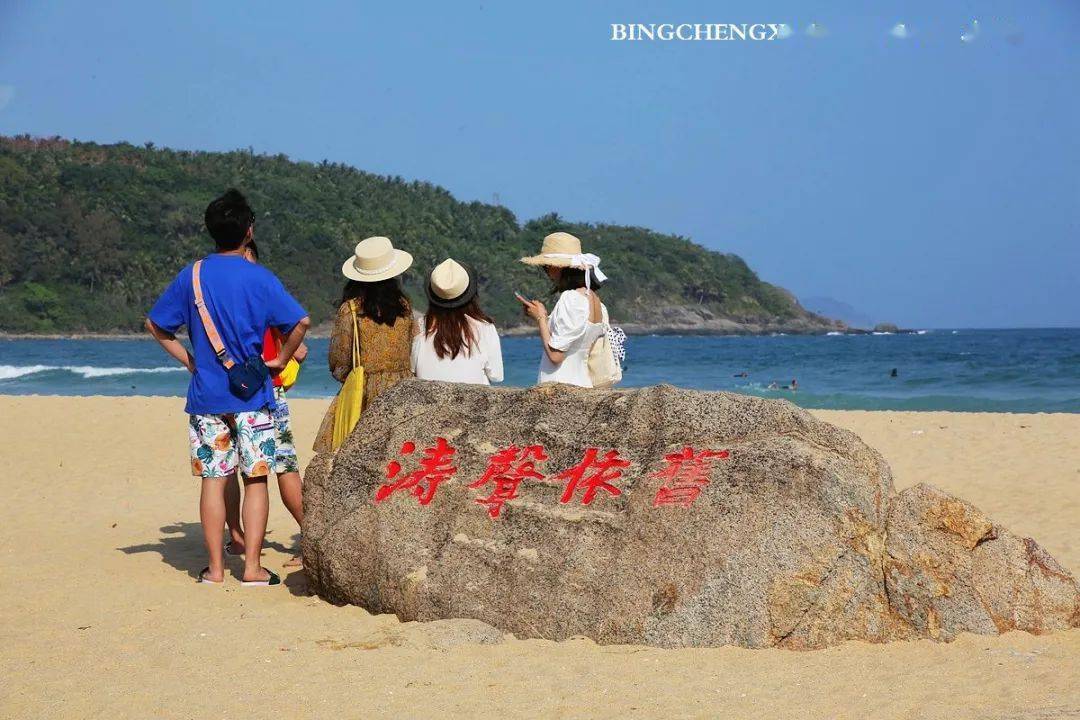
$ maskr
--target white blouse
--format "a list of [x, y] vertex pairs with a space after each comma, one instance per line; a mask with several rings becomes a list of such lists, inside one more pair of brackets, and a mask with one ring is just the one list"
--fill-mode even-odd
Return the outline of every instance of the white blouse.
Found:
[[434, 349], [434, 336], [425, 336], [426, 319], [420, 316], [417, 323], [420, 333], [413, 340], [411, 355], [412, 368], [417, 378], [427, 380], [486, 385], [503, 380], [503, 364], [499, 337], [494, 325], [470, 318], [476, 339], [471, 347], [462, 352], [455, 358], [439, 358]]
[[557, 365], [551, 362], [546, 353], [542, 353], [538, 383], [557, 382], [592, 388], [592, 383], [587, 366], [588, 354], [593, 344], [604, 332], [604, 324], [609, 322], [607, 307], [601, 303], [602, 323], [589, 322], [590, 302], [588, 297], [583, 291], [569, 290], [562, 292], [548, 319], [550, 334], [550, 348], [565, 352], [565, 359]]

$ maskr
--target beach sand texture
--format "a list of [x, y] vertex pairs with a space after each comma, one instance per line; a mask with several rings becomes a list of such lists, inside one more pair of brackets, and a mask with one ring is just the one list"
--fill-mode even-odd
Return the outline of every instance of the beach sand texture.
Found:
[[[198, 586], [193, 579], [205, 562], [197, 513], [197, 481], [188, 475], [185, 419], [180, 398], [82, 398], [0, 397], [0, 433], [5, 439], [5, 520], [0, 526], [0, 718], [294, 717], [365, 718], [492, 717], [1080, 718], [1080, 629], [1049, 635], [963, 636], [951, 645], [925, 641], [876, 645], [857, 643], [811, 652], [717, 648], [677, 650], [509, 639], [491, 646], [462, 642], [468, 622], [400, 623], [394, 616], [373, 616], [356, 607], [334, 607], [308, 595], [302, 573], [293, 571], [282, 589], [240, 588], [237, 562], [225, 588]], [[1018, 534], [1033, 536], [1072, 573], [1080, 570], [1080, 415], [1033, 415], [814, 411], [818, 416], [857, 432], [891, 462], [898, 489], [925, 481], [958, 495]], [[265, 565], [279, 571], [295, 544], [295, 527], [274, 493]], [[325, 401], [295, 400], [292, 408], [303, 461], [325, 407]]]

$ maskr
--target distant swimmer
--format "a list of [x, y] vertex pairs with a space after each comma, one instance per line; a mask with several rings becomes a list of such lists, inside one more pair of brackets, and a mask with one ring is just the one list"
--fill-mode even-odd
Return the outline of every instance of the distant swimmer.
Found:
[[785, 389], [791, 389], [789, 390], [795, 391], [799, 388], [798, 387], [797, 379], [793, 378], [791, 381], [791, 384]]
[[773, 389], [771, 390], [781, 389], [786, 390], [797, 391], [798, 387], [797, 379], [793, 379], [789, 385], [780, 386], [778, 382], [774, 381], [769, 384], [767, 389]]
[[898, 369], [894, 367], [891, 371], [890, 376], [894, 378], [898, 377]]
[[744, 378], [748, 377], [749, 373], [744, 371], [744, 372], [734, 374], [733, 378], [734, 377], [740, 378]]

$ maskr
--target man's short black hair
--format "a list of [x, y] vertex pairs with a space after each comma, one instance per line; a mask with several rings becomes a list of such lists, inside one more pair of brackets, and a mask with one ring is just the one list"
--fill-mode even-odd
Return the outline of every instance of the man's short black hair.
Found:
[[241, 245], [254, 221], [255, 217], [245, 197], [237, 189], [229, 189], [220, 197], [211, 202], [206, 209], [204, 220], [208, 231], [215, 241], [219, 250], [234, 250]]

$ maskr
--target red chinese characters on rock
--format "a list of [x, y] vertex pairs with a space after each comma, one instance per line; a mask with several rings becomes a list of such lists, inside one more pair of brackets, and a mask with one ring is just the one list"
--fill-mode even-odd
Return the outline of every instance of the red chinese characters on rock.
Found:
[[585, 506], [592, 503], [598, 490], [603, 490], [613, 496], [619, 496], [622, 491], [610, 483], [622, 476], [622, 469], [630, 466], [630, 461], [620, 458], [617, 450], [610, 450], [598, 461], [599, 450], [595, 448], [588, 448], [581, 463], [556, 475], [554, 479], [567, 481], [566, 487], [559, 502], [564, 504], [569, 503], [574, 497], [580, 485], [585, 488], [580, 502]]
[[[420, 505], [429, 505], [440, 483], [448, 481], [456, 472], [457, 468], [451, 464], [456, 449], [450, 446], [444, 438], [438, 437], [434, 447], [426, 448], [418, 469], [401, 477], [402, 465], [396, 460], [392, 460], [386, 467], [386, 479], [395, 481], [380, 486], [376, 493], [375, 502], [386, 501], [394, 492], [407, 490], [416, 497]], [[400, 449], [401, 456], [412, 455], [416, 449], [415, 443], [407, 440]]]
[[[517, 498], [522, 481], [541, 480], [546, 476], [536, 468], [536, 464], [549, 459], [543, 445], [511, 446], [491, 454], [485, 474], [467, 487], [475, 490], [494, 485], [487, 497], [474, 498], [475, 503], [485, 506], [491, 519], [499, 518], [507, 501]], [[714, 461], [730, 457], [729, 451], [701, 450], [686, 446], [681, 451], [664, 455], [665, 466], [651, 476], [665, 481], [654, 497], [653, 507], [669, 506], [690, 507], [710, 480]], [[386, 481], [376, 491], [375, 502], [383, 502], [398, 491], [408, 491], [421, 506], [430, 504], [440, 484], [448, 481], [457, 473], [452, 458], [458, 451], [440, 436], [432, 447], [425, 448], [418, 469], [403, 475], [402, 463], [394, 459], [387, 464], [385, 473]], [[552, 480], [566, 482], [559, 503], [567, 504], [579, 498], [582, 505], [591, 505], [600, 490], [615, 498], [623, 492], [614, 484], [631, 464], [613, 448], [601, 455], [598, 447], [587, 448], [580, 463], [553, 476]], [[414, 441], [405, 441], [400, 448], [402, 458], [413, 455], [418, 448]]]
[[490, 455], [488, 469], [480, 479], [468, 486], [472, 489], [479, 489], [492, 482], [495, 486], [490, 495], [484, 498], [476, 498], [474, 502], [487, 506], [489, 516], [494, 519], [499, 517], [503, 506], [507, 501], [518, 497], [517, 491], [521, 483], [526, 479], [542, 479], [544, 475], [535, 469], [535, 462], [547, 460], [547, 456], [543, 447], [539, 445], [530, 445], [523, 448], [513, 445]]
[[682, 451], [665, 455], [666, 466], [652, 476], [665, 480], [665, 485], [658, 489], [652, 505], [656, 507], [673, 505], [688, 508], [697, 498], [705, 485], [709, 484], [714, 461], [729, 458], [731, 454], [726, 450], [718, 451], [710, 450], [696, 451], [691, 447], [684, 447]]

